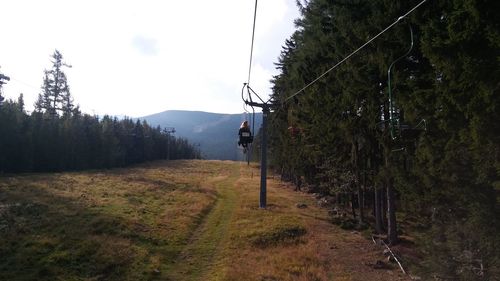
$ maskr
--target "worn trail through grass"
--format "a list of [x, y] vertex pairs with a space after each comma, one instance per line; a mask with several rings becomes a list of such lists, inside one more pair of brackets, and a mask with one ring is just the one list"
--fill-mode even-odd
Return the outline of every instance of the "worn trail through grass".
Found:
[[254, 165], [228, 161], [194, 161], [160, 161], [123, 169], [45, 174], [9, 175], [0, 177], [0, 280], [188, 280], [247, 280], [252, 281], [305, 280], [361, 280], [365, 281], [408, 280], [394, 266], [379, 271], [370, 266], [384, 258], [382, 251], [360, 234], [343, 230], [331, 223], [326, 209], [319, 208], [314, 196], [296, 191], [285, 183], [268, 177], [267, 209], [259, 209], [259, 169]]
[[212, 179], [207, 183], [213, 186], [217, 193], [215, 202], [211, 206], [207, 213], [203, 216], [203, 221], [193, 233], [187, 245], [176, 262], [176, 265], [169, 276], [172, 280], [200, 280], [202, 276], [207, 274], [213, 265], [214, 259], [222, 242], [227, 236], [229, 224], [236, 204], [237, 196], [235, 185], [240, 176], [238, 166], [234, 165], [230, 170], [230, 174], [226, 176], [218, 177]]

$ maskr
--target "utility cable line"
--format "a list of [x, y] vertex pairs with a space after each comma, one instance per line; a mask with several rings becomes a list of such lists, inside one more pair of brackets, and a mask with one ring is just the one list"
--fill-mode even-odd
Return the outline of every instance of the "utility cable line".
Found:
[[406, 13], [398, 18], [398, 19], [387, 27], [358, 48], [329, 69], [312, 81], [299, 90], [293, 94], [286, 98], [284, 102], [286, 102], [291, 99], [298, 95], [306, 89], [315, 83], [322, 78], [327, 74], [339, 66], [355, 54], [379, 37], [390, 29], [400, 21], [406, 17], [423, 4], [428, 0], [422, 0], [422, 1]]
[[12, 77], [11, 80], [13, 81], [24, 85], [37, 90], [40, 90], [40, 87], [36, 87], [32, 85], [22, 81], [18, 79]]
[[250, 57], [248, 75], [247, 84], [250, 84], [251, 70], [252, 66], [253, 50], [254, 40], [256, 21], [257, 9], [257, 5], [258, 1], [256, 0], [255, 3], [254, 15], [253, 24], [252, 37], [251, 42]]

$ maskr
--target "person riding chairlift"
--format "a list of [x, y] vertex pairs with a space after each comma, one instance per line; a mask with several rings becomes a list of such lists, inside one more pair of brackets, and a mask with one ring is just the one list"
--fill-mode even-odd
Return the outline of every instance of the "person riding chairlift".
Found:
[[253, 138], [251, 134], [250, 127], [249, 129], [248, 121], [244, 121], [241, 125], [238, 133], [239, 137], [238, 145], [240, 146], [240, 145], [244, 148], [244, 152], [246, 152], [248, 147], [248, 144], [253, 142]]

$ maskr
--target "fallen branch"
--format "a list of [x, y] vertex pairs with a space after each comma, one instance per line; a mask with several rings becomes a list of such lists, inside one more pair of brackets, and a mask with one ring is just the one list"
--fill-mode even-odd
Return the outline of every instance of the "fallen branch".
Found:
[[392, 256], [398, 264], [400, 268], [405, 275], [407, 274], [402, 265], [395, 255], [385, 242], [382, 240], [381, 240], [384, 246], [388, 249]]
[[[380, 240], [386, 248], [387, 248], [394, 259], [398, 264], [400, 268], [405, 275], [407, 274], [399, 260], [398, 260], [396, 256], [388, 246], [381, 238]], [[373, 235], [371, 237], [374, 244], [378, 244], [377, 243]]]

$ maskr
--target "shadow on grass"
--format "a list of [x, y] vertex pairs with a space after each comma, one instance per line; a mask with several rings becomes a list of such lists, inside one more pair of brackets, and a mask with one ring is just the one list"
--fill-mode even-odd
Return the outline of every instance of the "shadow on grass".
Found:
[[296, 225], [284, 225], [269, 230], [257, 232], [254, 233], [249, 236], [251, 244], [259, 248], [264, 248], [276, 246], [290, 245], [294, 245], [300, 243], [306, 243], [302, 238], [308, 231], [302, 226]]
[[0, 280], [147, 280], [162, 279], [161, 266], [165, 259], [172, 259], [178, 255], [179, 250], [169, 245], [169, 241], [150, 227], [119, 217], [103, 213], [97, 208], [85, 206], [83, 202], [77, 199], [70, 199], [52, 194], [43, 189], [22, 187], [18, 189], [0, 190], [0, 261]]

